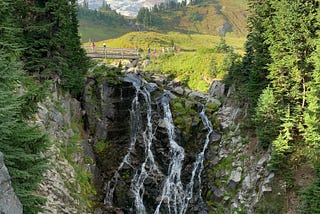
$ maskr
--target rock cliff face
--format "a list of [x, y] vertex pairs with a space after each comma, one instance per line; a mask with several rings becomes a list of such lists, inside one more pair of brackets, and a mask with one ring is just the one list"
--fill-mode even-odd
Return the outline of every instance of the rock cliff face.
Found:
[[[205, 182], [207, 183], [204, 190], [207, 200], [211, 202], [214, 210], [224, 213], [231, 213], [239, 211], [244, 211], [247, 213], [255, 213], [256, 206], [264, 193], [273, 191], [270, 184], [274, 177], [274, 173], [270, 173], [265, 169], [270, 156], [267, 152], [260, 151], [258, 152], [253, 148], [257, 148], [257, 143], [255, 139], [250, 138], [244, 134], [244, 123], [246, 115], [246, 105], [233, 98], [233, 88], [230, 88], [226, 94], [224, 85], [219, 82], [213, 82], [210, 89], [209, 93], [213, 98], [225, 100], [222, 106], [216, 114], [216, 117], [219, 122], [222, 135], [221, 141], [217, 144], [210, 147], [208, 154], [206, 176]], [[217, 208], [219, 204], [224, 208], [222, 211]]]
[[[79, 182], [79, 176], [85, 176], [79, 174], [87, 171], [90, 175], [90, 164], [85, 162], [86, 159], [90, 159], [90, 152], [85, 150], [87, 140], [83, 131], [81, 107], [80, 102], [73, 98], [67, 94], [60, 94], [58, 89], [54, 89], [52, 96], [42, 103], [39, 103], [39, 111], [35, 116], [35, 125], [39, 126], [48, 136], [52, 144], [48, 152], [44, 155], [48, 158], [49, 162], [45, 177], [39, 188], [37, 194], [44, 197], [47, 201], [44, 207], [44, 213], [63, 213], [67, 214], [74, 213], [90, 213], [90, 208], [87, 201], [83, 201], [89, 198], [83, 199], [84, 189]], [[90, 188], [89, 185], [85, 188]]]
[[13, 189], [11, 185], [10, 176], [8, 171], [3, 161], [3, 155], [0, 151], [0, 213], [9, 214], [21, 214], [23, 213], [23, 209], [22, 205], [19, 200], [15, 194]]

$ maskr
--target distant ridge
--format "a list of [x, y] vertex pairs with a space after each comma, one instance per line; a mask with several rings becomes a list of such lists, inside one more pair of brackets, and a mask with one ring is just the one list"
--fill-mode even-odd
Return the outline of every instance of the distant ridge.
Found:
[[[148, 7], [148, 8], [160, 3], [168, 1], [166, 0], [120, 0], [106, 0], [106, 4], [110, 4], [111, 8], [115, 10], [119, 13], [125, 16], [131, 17], [135, 17], [141, 7]], [[103, 2], [103, 0], [86, 0], [87, 1], [90, 9], [97, 9], [102, 6]], [[83, 4], [84, 0], [78, 0], [78, 4]]]
[[[125, 16], [130, 17], [135, 17], [140, 9], [140, 8], [145, 7], [149, 8], [155, 6], [153, 5], [159, 4], [163, 2], [175, 1], [176, 2], [180, 2], [183, 0], [106, 0], [106, 4], [110, 4], [111, 8], [115, 10], [119, 13]], [[78, 3], [81, 4], [85, 1], [88, 3], [90, 9], [97, 9], [102, 6], [104, 0], [82, 0], [78, 0]], [[191, 0], [186, 0], [187, 4]]]

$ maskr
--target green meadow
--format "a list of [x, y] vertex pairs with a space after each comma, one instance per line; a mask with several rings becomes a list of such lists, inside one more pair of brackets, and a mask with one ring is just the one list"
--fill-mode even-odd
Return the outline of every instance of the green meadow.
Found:
[[[226, 74], [231, 62], [231, 58], [234, 58], [243, 54], [245, 38], [236, 37], [227, 35], [225, 38], [225, 43], [231, 47], [232, 51], [224, 52], [218, 51], [216, 47], [220, 45], [221, 41], [221, 37], [212, 35], [188, 34], [173, 32], [163, 34], [155, 32], [131, 32], [116, 39], [102, 40], [96, 43], [97, 47], [101, 46], [105, 42], [108, 47], [117, 48], [132, 48], [139, 47], [141, 56], [151, 60], [151, 64], [143, 70], [145, 71], [166, 74], [169, 78], [181, 80], [189, 89], [206, 92], [213, 79], [222, 79]], [[147, 48], [151, 47], [151, 54], [147, 55]], [[175, 52], [171, 51], [173, 44], [176, 48]], [[165, 49], [165, 54], [161, 54], [163, 46]], [[170, 48], [170, 53], [167, 52], [167, 48]], [[89, 45], [89, 43], [85, 43], [84, 45]], [[176, 50], [180, 49], [180, 53]], [[156, 53], [153, 52], [155, 48]]]

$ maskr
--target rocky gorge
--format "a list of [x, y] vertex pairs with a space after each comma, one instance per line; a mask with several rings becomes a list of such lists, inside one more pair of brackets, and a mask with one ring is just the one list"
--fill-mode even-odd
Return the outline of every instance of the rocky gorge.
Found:
[[[61, 92], [56, 84], [52, 89], [53, 96], [39, 105], [39, 111], [33, 123], [41, 127], [50, 137], [53, 144], [47, 155], [50, 161], [45, 180], [41, 183], [39, 192], [47, 201], [43, 213], [210, 213], [233, 213], [237, 212], [254, 213], [263, 194], [273, 191], [271, 183], [275, 175], [267, 171], [266, 166], [269, 159], [268, 153], [254, 151], [255, 141], [242, 133], [244, 119], [246, 115], [246, 105], [233, 99], [233, 88], [225, 89], [224, 84], [219, 81], [213, 82], [208, 93], [193, 92], [176, 80], [170, 80], [162, 75], [144, 72], [136, 63], [126, 65], [120, 73], [116, 68], [104, 66], [99, 67], [107, 70], [108, 75], [96, 75], [94, 69], [87, 79], [82, 100], [77, 100]], [[0, 175], [0, 185], [9, 178]], [[0, 206], [0, 211], [7, 209]], [[20, 204], [12, 200], [12, 204]], [[110, 72], [118, 75], [109, 75]]]
[[130, 64], [126, 66], [125, 74], [120, 83], [114, 84], [106, 80], [98, 81], [94, 78], [88, 79], [86, 86], [84, 100], [84, 108], [87, 119], [87, 127], [91, 144], [96, 155], [96, 183], [100, 192], [100, 200], [103, 205], [96, 210], [97, 213], [121, 212], [126, 213], [206, 213], [215, 209], [217, 213], [224, 213], [242, 211], [249, 213], [254, 213], [263, 194], [272, 191], [271, 183], [274, 175], [266, 170], [266, 165], [270, 157], [267, 152], [257, 152], [251, 149], [257, 145], [254, 140], [242, 134], [243, 122], [246, 116], [246, 105], [234, 99], [233, 88], [226, 90], [224, 84], [219, 81], [213, 82], [207, 94], [192, 91], [174, 79], [170, 81], [163, 75], [144, 72], [134, 65]]

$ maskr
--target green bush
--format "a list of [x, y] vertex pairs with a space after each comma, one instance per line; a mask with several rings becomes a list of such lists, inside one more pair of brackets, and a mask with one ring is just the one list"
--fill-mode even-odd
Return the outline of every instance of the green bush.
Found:
[[95, 77], [97, 80], [101, 82], [105, 80], [108, 83], [112, 85], [116, 85], [121, 83], [122, 81], [123, 74], [121, 73], [121, 69], [120, 65], [118, 68], [112, 68], [105, 65], [101, 65], [95, 67], [92, 74], [91, 75]]

